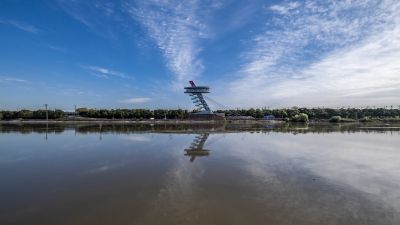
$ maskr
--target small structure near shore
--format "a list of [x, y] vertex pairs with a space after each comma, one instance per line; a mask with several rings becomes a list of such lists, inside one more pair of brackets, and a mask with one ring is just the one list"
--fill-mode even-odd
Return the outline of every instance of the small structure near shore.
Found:
[[255, 120], [255, 118], [251, 116], [227, 116], [226, 119], [229, 120]]
[[274, 115], [266, 115], [265, 117], [264, 115], [264, 120], [275, 120], [276, 119]]
[[195, 81], [189, 81], [190, 85], [190, 86], [183, 88], [185, 89], [184, 93], [188, 94], [191, 98], [192, 102], [194, 103], [197, 108], [197, 112], [189, 114], [189, 119], [196, 120], [224, 120], [226, 116], [222, 113], [213, 113], [208, 104], [204, 98], [203, 94], [210, 93], [210, 88], [207, 86], [196, 86], [194, 82]]

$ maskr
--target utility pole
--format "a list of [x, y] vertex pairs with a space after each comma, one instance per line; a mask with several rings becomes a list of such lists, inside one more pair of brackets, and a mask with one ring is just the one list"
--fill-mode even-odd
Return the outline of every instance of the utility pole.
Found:
[[74, 110], [75, 116], [77, 113], [77, 107], [78, 106], [74, 105]]
[[46, 114], [46, 135], [45, 138], [47, 142], [48, 136], [48, 104], [45, 104]]
[[48, 121], [48, 104], [45, 104], [46, 114], [46, 121]]

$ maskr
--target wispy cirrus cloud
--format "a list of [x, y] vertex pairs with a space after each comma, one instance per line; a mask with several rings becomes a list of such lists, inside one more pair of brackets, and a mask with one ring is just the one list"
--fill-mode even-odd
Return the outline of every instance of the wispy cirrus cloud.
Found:
[[139, 22], [146, 30], [152, 40], [154, 41], [165, 57], [168, 68], [175, 74], [176, 80], [180, 83], [185, 80], [192, 79], [200, 75], [203, 69], [203, 65], [201, 60], [198, 56], [201, 50], [199, 43], [200, 39], [207, 37], [207, 25], [205, 19], [212, 9], [220, 5], [193, 0], [195, 1], [178, 1], [174, 0], [168, 1], [161, 1], [151, 0], [149, 1], [139, 1], [134, 4], [126, 3], [125, 7], [130, 16]]
[[20, 90], [24, 89], [25, 90], [32, 88], [32, 87], [42, 85], [42, 83], [38, 82], [33, 82], [29, 80], [23, 78], [11, 76], [0, 76], [0, 86], [6, 88], [11, 88], [12, 90], [16, 90], [16, 89]]
[[275, 14], [270, 20], [263, 33], [256, 35], [252, 44], [254, 46], [245, 55], [247, 62], [243, 68], [243, 72], [250, 74], [257, 74], [282, 70], [286, 73], [288, 68], [299, 66], [303, 63], [309, 64], [306, 59], [315, 60], [332, 50], [360, 41], [366, 35], [371, 32], [383, 28], [381, 23], [375, 20], [379, 18], [371, 18], [371, 14], [377, 14], [381, 19], [385, 19], [384, 9], [374, 9], [377, 5], [376, 1], [372, 0], [370, 4], [349, 1], [338, 3], [335, 1], [327, 1], [320, 3], [313, 1], [307, 1], [303, 3], [297, 2], [286, 2], [279, 5], [273, 5], [266, 9]]
[[[201, 44], [201, 40], [210, 36], [207, 19], [215, 9], [219, 8], [222, 4], [218, 1], [198, 1], [200, 0], [188, 1], [168, 0], [162, 1], [154, 0], [144, 1], [146, 0], [134, 1], [126, 0], [116, 3], [106, 2], [99, 2], [91, 3], [68, 0], [58, 0], [58, 5], [69, 15], [76, 20], [83, 24], [91, 30], [101, 35], [116, 39], [119, 31], [134, 37], [136, 32], [132, 32], [128, 29], [132, 24], [132, 19], [142, 26], [148, 36], [160, 50], [166, 62], [166, 66], [174, 75], [174, 87], [182, 87], [182, 81], [186, 81], [198, 77], [202, 72], [204, 67], [199, 55], [202, 50]], [[105, 78], [105, 74], [96, 74], [99, 76]], [[117, 31], [116, 27], [122, 29]]]
[[67, 48], [63, 47], [56, 46], [52, 45], [48, 45], [49, 48], [55, 51], [62, 52], [63, 53], [65, 53], [69, 50]]
[[34, 34], [38, 34], [40, 30], [36, 27], [30, 24], [28, 24], [24, 22], [13, 20], [0, 20], [0, 24], [2, 24], [6, 25], [11, 26], [20, 30]]
[[371, 1], [331, 1], [317, 2], [313, 1], [297, 2], [285, 2], [279, 5], [270, 6], [267, 10], [274, 13], [272, 17], [267, 24], [264, 33], [256, 35], [252, 42], [253, 46], [244, 55], [244, 63], [239, 73], [240, 77], [229, 84], [229, 89], [235, 100], [230, 100], [232, 104], [238, 104], [246, 106], [263, 106], [267, 105], [278, 106], [303, 105], [309, 106], [351, 104], [355, 102], [362, 104], [373, 104], [379, 102], [383, 104], [389, 104], [399, 100], [400, 88], [400, 68], [398, 64], [400, 48], [400, 3], [396, 1]]
[[89, 15], [84, 13], [83, 12], [84, 7], [80, 4], [82, 3], [72, 0], [57, 0], [58, 4], [64, 11], [65, 12], [73, 18], [86, 26], [90, 28], [94, 27], [93, 26], [89, 19], [86, 18], [85, 15]]
[[111, 77], [117, 77], [123, 79], [133, 79], [133, 77], [129, 76], [122, 72], [106, 68], [97, 66], [91, 66], [85, 65], [81, 67], [89, 71], [95, 76], [101, 78], [109, 79]]
[[57, 0], [57, 5], [67, 14], [72, 18], [82, 24], [91, 31], [95, 33], [100, 36], [105, 37], [112, 40], [118, 40], [117, 29], [115, 28], [119, 28], [123, 22], [124, 15], [119, 11], [119, 3], [115, 1], [86, 1], [64, 0]]
[[301, 6], [301, 3], [299, 2], [288, 2], [284, 4], [283, 4], [272, 5], [270, 8], [271, 10], [281, 14], [287, 14], [291, 11], [296, 9]]
[[90, 97], [95, 97], [97, 98], [102, 97], [101, 95], [89, 90], [85, 89], [73, 88], [61, 87], [57, 87], [55, 91], [53, 92], [55, 92], [59, 95], [73, 97], [83, 96]]
[[120, 103], [129, 104], [137, 104], [146, 103], [152, 100], [151, 98], [145, 97], [141, 97], [137, 98], [132, 98], [121, 100]]
[[27, 80], [15, 77], [1, 77], [0, 75], [0, 82], [9, 82], [24, 83], [29, 83], [29, 81]]

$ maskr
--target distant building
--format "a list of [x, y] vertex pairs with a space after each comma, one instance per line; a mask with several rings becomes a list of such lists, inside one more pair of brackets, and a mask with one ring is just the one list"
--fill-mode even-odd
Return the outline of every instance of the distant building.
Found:
[[265, 117], [264, 115], [264, 120], [275, 120], [276, 119], [274, 115], [266, 115]]
[[228, 120], [254, 120], [255, 118], [251, 116], [226, 116], [225, 118]]

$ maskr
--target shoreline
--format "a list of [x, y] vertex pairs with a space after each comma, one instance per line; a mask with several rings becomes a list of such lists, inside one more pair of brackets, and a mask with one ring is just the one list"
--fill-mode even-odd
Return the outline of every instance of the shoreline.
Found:
[[276, 121], [254, 120], [123, 120], [91, 119], [86, 119], [84, 120], [80, 119], [75, 120], [17, 120], [4, 120], [0, 121], [0, 124], [226, 124], [224, 123], [231, 124], [277, 124], [286, 123], [283, 121]]
[[196, 124], [227, 124], [250, 125], [279, 125], [288, 123], [289, 124], [305, 124], [309, 125], [340, 124], [395, 124], [400, 124], [400, 121], [394, 120], [378, 120], [362, 121], [358, 120], [354, 121], [329, 122], [328, 120], [311, 120], [307, 123], [297, 122], [284, 121], [280, 120], [264, 120], [260, 119], [248, 120], [188, 120], [184, 119], [150, 120], [126, 120], [118, 119], [114, 120], [108, 119], [102, 119], [80, 118], [78, 119], [56, 120], [0, 120], [0, 125], [3, 124], [151, 124], [181, 124], [185, 125]]

